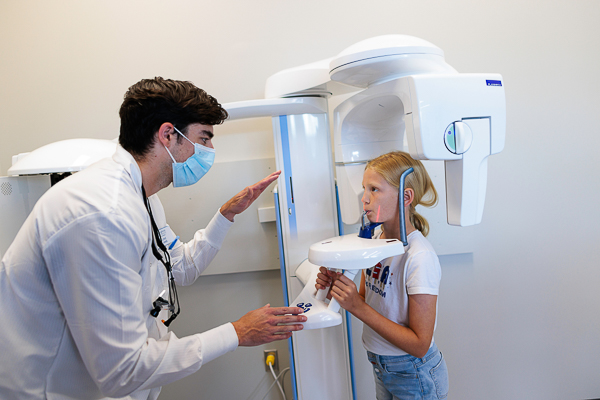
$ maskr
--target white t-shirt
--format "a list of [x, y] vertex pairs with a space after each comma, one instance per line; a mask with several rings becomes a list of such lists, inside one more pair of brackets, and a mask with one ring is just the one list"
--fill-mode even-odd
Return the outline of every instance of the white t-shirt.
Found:
[[[378, 312], [390, 320], [404, 326], [408, 326], [408, 295], [425, 294], [438, 295], [441, 276], [441, 268], [438, 257], [428, 240], [417, 230], [409, 234], [407, 238], [408, 243], [404, 254], [385, 259], [373, 267], [364, 271], [365, 277], [365, 301]], [[380, 355], [403, 355], [408, 354], [385, 339], [365, 324], [362, 338], [365, 349]], [[436, 326], [437, 324], [437, 308], [436, 310]], [[381, 235], [380, 231], [377, 236]]]

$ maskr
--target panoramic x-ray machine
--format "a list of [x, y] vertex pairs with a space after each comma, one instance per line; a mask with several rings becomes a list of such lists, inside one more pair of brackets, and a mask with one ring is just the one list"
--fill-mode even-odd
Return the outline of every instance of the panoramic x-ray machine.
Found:
[[[318, 265], [349, 270], [352, 277], [359, 269], [371, 267], [383, 258], [404, 252], [402, 242], [367, 239], [357, 240], [356, 234], [341, 236], [339, 226], [360, 223], [362, 208], [362, 175], [367, 161], [391, 150], [407, 150], [414, 158], [424, 160], [445, 160], [447, 220], [449, 224], [461, 226], [473, 225], [481, 222], [485, 198], [488, 156], [502, 151], [505, 139], [505, 101], [502, 77], [497, 74], [460, 74], [445, 62], [442, 50], [423, 39], [401, 35], [387, 35], [366, 40], [351, 46], [335, 57], [279, 72], [266, 81], [265, 99], [224, 104], [232, 119], [272, 116], [277, 168], [282, 170], [275, 196], [280, 245], [282, 280], [286, 304], [302, 306], [309, 318], [303, 331], [294, 334], [290, 342], [292, 379], [295, 399], [350, 399], [354, 397], [352, 363], [347, 324], [337, 312], [339, 305], [327, 303], [314, 287]], [[338, 105], [333, 112], [335, 164], [332, 159], [328, 115], [328, 98], [332, 95], [351, 92], [346, 84], [358, 92]], [[334, 177], [334, 164], [339, 195], [339, 208]]]

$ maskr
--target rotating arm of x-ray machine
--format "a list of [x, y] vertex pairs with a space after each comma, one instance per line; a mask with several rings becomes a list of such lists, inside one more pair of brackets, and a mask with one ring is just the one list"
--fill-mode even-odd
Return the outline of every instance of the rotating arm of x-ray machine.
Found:
[[[444, 61], [443, 50], [421, 39], [403, 35], [386, 35], [365, 40], [349, 47], [335, 57], [278, 72], [267, 80], [265, 97], [327, 96], [364, 88], [360, 93], [340, 105], [334, 112], [334, 131], [335, 157], [341, 196], [358, 191], [361, 184], [349, 182], [358, 179], [358, 175], [346, 174], [345, 165], [363, 162], [396, 148], [388, 136], [357, 131], [356, 127], [375, 115], [384, 120], [400, 110], [405, 127], [409, 152], [414, 158], [424, 160], [444, 160], [446, 169], [447, 216], [448, 224], [462, 226], [478, 224], [482, 220], [487, 178], [487, 157], [503, 150], [505, 138], [505, 99], [502, 78], [499, 74], [460, 74]], [[342, 218], [346, 224], [358, 223], [360, 201], [359, 197], [352, 200], [341, 198]], [[389, 107], [388, 115], [382, 108], [387, 106], [385, 100], [397, 97], [400, 108]]]

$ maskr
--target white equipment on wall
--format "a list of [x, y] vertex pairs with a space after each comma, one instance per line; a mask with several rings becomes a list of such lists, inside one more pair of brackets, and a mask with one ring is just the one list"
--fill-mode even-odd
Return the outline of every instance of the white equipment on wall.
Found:
[[[272, 116], [277, 168], [281, 170], [275, 201], [278, 217], [282, 279], [286, 304], [295, 305], [294, 301], [313, 289], [318, 266], [306, 260], [311, 245], [340, 234], [339, 224], [358, 224], [362, 211], [362, 176], [366, 161], [390, 151], [407, 149], [414, 158], [424, 160], [441, 160], [445, 161], [447, 218], [449, 225], [468, 226], [481, 222], [487, 181], [487, 157], [503, 150], [505, 138], [505, 101], [502, 77], [497, 74], [460, 74], [445, 62], [442, 50], [425, 40], [403, 35], [387, 35], [366, 40], [351, 46], [335, 57], [279, 72], [267, 79], [264, 99], [224, 104], [232, 119]], [[347, 322], [327, 329], [306, 329], [293, 335], [290, 344], [292, 379], [295, 399], [335, 398], [352, 399], [354, 394]], [[350, 92], [347, 85], [357, 92], [333, 110], [335, 164], [332, 160], [327, 100], [331, 95]], [[339, 220], [334, 175], [334, 165], [339, 195]]]
[[82, 170], [93, 163], [105, 157], [110, 157], [114, 154], [117, 144], [116, 140], [88, 139], [69, 139], [48, 144], [28, 153], [23, 153], [13, 156], [12, 165], [8, 170], [8, 176], [0, 178], [0, 242], [0, 260], [14, 239], [18, 231], [33, 208], [38, 199], [54, 184], [70, 174]]

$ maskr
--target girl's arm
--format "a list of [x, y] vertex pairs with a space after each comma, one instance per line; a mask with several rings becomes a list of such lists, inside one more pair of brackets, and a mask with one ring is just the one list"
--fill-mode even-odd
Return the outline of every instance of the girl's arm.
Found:
[[419, 358], [423, 357], [427, 352], [432, 340], [435, 322], [437, 295], [423, 294], [409, 295], [409, 304], [408, 308], [409, 320], [409, 326], [405, 327], [390, 320], [380, 314], [365, 302], [365, 279], [364, 272], [361, 276], [360, 292], [357, 292], [355, 283], [343, 275], [338, 276], [333, 285], [331, 291], [332, 295], [340, 304], [344, 308], [388, 341], [408, 353]]

